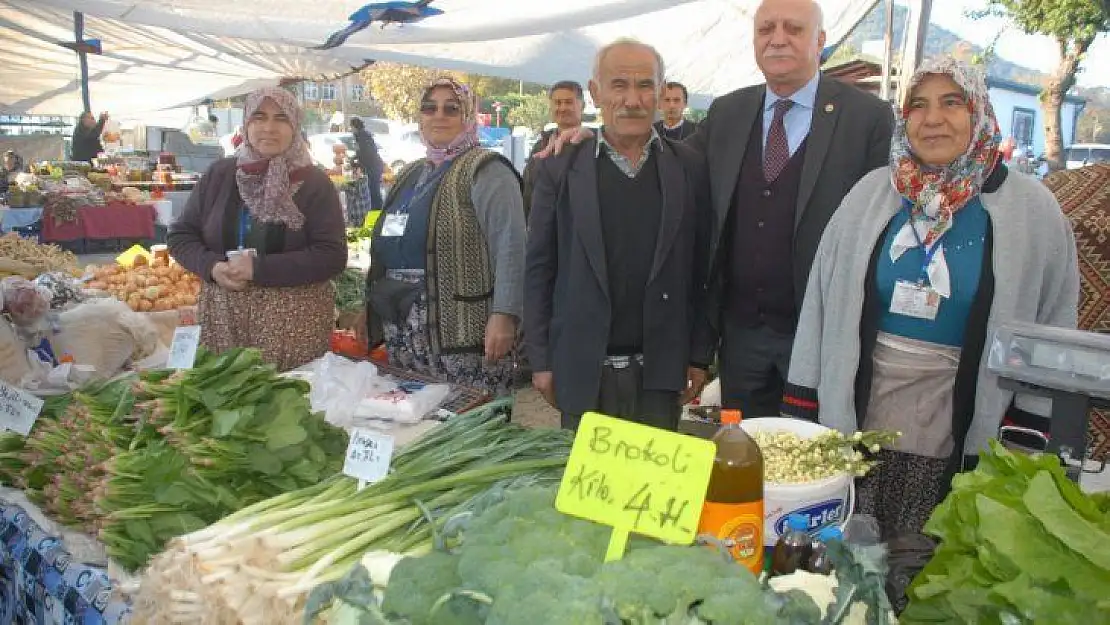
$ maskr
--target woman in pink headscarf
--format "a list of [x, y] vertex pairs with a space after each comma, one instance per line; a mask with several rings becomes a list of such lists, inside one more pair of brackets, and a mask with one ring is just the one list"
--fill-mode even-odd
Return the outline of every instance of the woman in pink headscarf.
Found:
[[334, 185], [323, 171], [313, 165], [301, 128], [303, 113], [293, 94], [277, 87], [257, 90], [247, 97], [245, 137], [235, 156], [215, 162], [192, 193], [181, 217], [170, 229], [167, 241], [173, 258], [204, 280], [198, 305], [203, 345], [217, 352], [236, 347], [260, 348], [265, 359], [283, 371], [298, 367], [326, 353], [334, 323], [334, 288], [329, 280], [346, 268], [347, 254], [344, 216]]
[[509, 393], [515, 373], [513, 354], [523, 306], [523, 275], [525, 228], [520, 179], [512, 165], [500, 154], [478, 147], [477, 98], [466, 86], [450, 78], [439, 78], [424, 90], [420, 107], [420, 130], [428, 157], [401, 170], [373, 234], [371, 271], [368, 277], [367, 327], [372, 346], [384, 342], [392, 364], [454, 383], [480, 388], [496, 395]]

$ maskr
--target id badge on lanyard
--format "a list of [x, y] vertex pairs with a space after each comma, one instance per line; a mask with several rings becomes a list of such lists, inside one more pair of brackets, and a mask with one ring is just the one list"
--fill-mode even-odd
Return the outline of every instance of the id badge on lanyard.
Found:
[[928, 250], [917, 232], [911, 211], [908, 223], [920, 248], [924, 251], [924, 260], [921, 268], [919, 280], [915, 283], [907, 280], [898, 280], [895, 285], [890, 305], [889, 312], [910, 317], [932, 321], [936, 321], [942, 297], [929, 283], [928, 274], [928, 269], [936, 252], [940, 249], [943, 233]]
[[381, 236], [386, 237], [400, 237], [404, 235], [409, 215], [408, 213], [390, 213], [384, 216], [383, 226], [381, 232]]

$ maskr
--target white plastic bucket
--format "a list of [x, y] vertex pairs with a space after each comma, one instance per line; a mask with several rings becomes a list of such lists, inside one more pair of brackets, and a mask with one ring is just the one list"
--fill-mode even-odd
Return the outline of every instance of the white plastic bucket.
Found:
[[[836, 525], [843, 530], [850, 518], [855, 501], [855, 487], [853, 477], [848, 472], [821, 480], [797, 484], [764, 483], [765, 546], [773, 546], [785, 529], [786, 519], [790, 514], [800, 514], [809, 519], [809, 530], [812, 534], [823, 527]], [[803, 420], [775, 417], [744, 419], [740, 426], [748, 433], [775, 431], [789, 431], [804, 439], [809, 439], [831, 430], [824, 426]]]

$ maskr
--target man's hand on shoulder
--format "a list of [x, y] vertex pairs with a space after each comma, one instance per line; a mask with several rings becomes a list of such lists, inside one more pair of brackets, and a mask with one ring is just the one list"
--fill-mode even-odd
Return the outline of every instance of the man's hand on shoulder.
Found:
[[554, 155], [556, 156], [560, 154], [567, 144], [573, 145], [577, 145], [595, 136], [592, 130], [584, 126], [580, 126], [574, 129], [570, 129], [554, 134], [544, 149], [536, 153], [534, 156], [541, 159]]

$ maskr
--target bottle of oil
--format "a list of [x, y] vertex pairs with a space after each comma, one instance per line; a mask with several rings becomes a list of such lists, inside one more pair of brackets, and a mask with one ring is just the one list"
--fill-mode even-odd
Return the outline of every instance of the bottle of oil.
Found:
[[763, 458], [757, 443], [740, 428], [741, 414], [739, 410], [722, 410], [721, 415], [722, 428], [712, 437], [717, 450], [699, 526], [699, 534], [710, 534], [724, 543], [734, 559], [757, 575], [762, 574], [764, 554]]
[[812, 552], [811, 539], [808, 533], [809, 521], [807, 517], [791, 513], [787, 518], [787, 529], [779, 538], [774, 547], [772, 554], [771, 576], [788, 575], [805, 566]]

